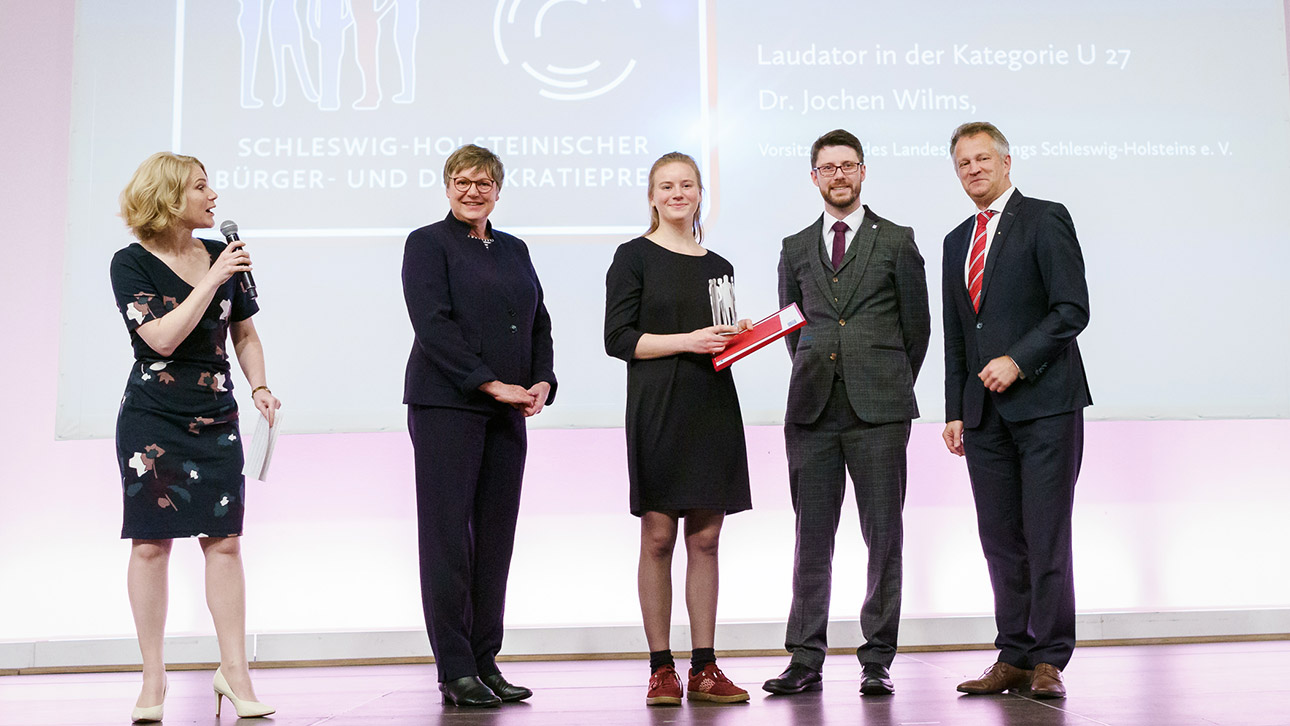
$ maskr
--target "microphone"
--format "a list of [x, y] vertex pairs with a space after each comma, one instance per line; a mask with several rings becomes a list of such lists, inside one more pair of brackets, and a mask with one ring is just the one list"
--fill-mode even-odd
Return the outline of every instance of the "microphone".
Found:
[[[228, 243], [240, 240], [238, 233], [238, 226], [233, 220], [227, 220], [222, 222], [219, 228]], [[258, 295], [252, 275], [249, 271], [240, 272], [242, 286], [247, 291], [251, 298], [256, 299]]]

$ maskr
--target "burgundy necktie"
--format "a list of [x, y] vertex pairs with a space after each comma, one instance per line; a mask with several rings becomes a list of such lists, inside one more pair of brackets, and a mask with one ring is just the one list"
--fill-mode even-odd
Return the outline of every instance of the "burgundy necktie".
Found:
[[993, 210], [985, 210], [976, 215], [976, 225], [970, 255], [970, 262], [968, 274], [968, 290], [975, 311], [979, 312], [985, 262], [986, 238], [986, 229], [989, 221], [997, 212]]
[[849, 226], [845, 222], [838, 220], [832, 227], [833, 235], [832, 257], [831, 261], [834, 270], [837, 271], [841, 266], [846, 247], [845, 233], [849, 230]]

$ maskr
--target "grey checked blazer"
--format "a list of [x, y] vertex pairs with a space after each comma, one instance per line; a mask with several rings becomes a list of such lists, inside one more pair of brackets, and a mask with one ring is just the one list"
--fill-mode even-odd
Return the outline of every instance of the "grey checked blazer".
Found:
[[779, 295], [781, 307], [797, 302], [809, 324], [786, 337], [792, 368], [785, 418], [788, 423], [811, 424], [821, 415], [837, 376], [845, 380], [848, 397], [859, 419], [875, 424], [910, 420], [919, 416], [913, 387], [929, 345], [930, 319], [924, 262], [916, 246], [912, 228], [897, 225], [872, 213], [866, 205], [864, 220], [845, 254], [841, 268], [835, 272], [823, 257], [822, 216], [802, 231], [784, 239], [779, 264]]

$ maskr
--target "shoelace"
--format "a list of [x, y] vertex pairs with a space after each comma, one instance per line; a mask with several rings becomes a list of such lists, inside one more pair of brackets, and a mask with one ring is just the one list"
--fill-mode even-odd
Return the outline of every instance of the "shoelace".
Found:
[[695, 677], [703, 677], [712, 681], [714, 686], [717, 683], [729, 683], [729, 680], [720, 669], [714, 665], [710, 670], [707, 668], [695, 674]]
[[666, 678], [670, 675], [675, 678], [676, 675], [674, 670], [663, 668], [661, 668], [651, 675], [650, 684], [650, 688], [656, 688], [661, 686], [665, 678]]
[[980, 680], [983, 680], [992, 676], [995, 675], [996, 671], [1001, 671], [1003, 664], [1000, 662], [996, 662], [985, 669], [982, 674]]

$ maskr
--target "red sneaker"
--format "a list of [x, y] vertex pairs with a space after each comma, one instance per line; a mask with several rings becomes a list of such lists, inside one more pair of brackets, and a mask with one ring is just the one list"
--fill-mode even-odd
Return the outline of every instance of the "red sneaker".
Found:
[[690, 671], [687, 698], [691, 700], [699, 700], [723, 703], [732, 703], [748, 701], [750, 696], [747, 691], [740, 688], [728, 679], [714, 663], [709, 663], [699, 672]]
[[679, 677], [672, 665], [664, 665], [655, 670], [650, 678], [646, 700], [646, 704], [650, 706], [659, 705], [680, 705], [682, 701], [682, 688]]

